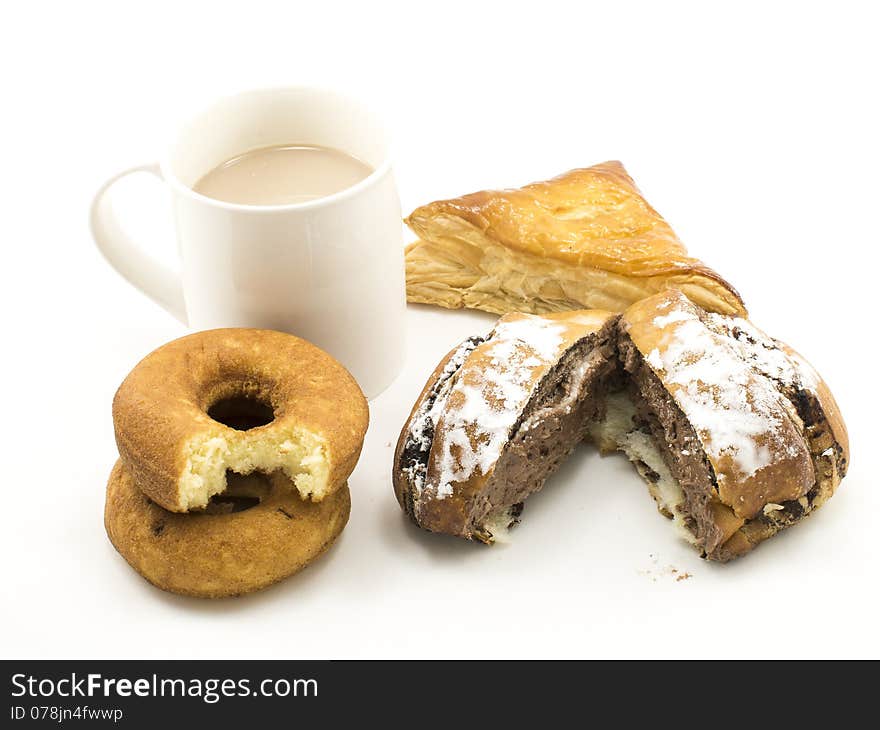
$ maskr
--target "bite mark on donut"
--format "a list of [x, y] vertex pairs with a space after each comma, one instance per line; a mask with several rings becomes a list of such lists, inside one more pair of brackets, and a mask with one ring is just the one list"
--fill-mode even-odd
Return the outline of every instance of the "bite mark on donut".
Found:
[[326, 438], [297, 425], [280, 428], [276, 422], [268, 429], [258, 427], [247, 430], [239, 430], [217, 423], [216, 428], [209, 429], [193, 437], [183, 446], [186, 462], [177, 486], [183, 511], [204, 508], [213, 496], [227, 490], [227, 470], [244, 476], [255, 472], [271, 473], [280, 470], [288, 476], [303, 499], [320, 502], [329, 492], [330, 452]]

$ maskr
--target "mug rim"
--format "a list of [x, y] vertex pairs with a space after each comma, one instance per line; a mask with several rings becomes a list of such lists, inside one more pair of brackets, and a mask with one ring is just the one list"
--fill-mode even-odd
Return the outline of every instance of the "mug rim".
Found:
[[199, 117], [218, 104], [241, 97], [293, 91], [300, 92], [314, 92], [333, 95], [360, 106], [370, 114], [381, 132], [384, 151], [382, 162], [366, 177], [353, 185], [337, 192], [311, 200], [294, 203], [260, 205], [235, 203], [219, 200], [197, 192], [191, 186], [184, 184], [173, 170], [171, 162], [173, 142], [167, 146], [159, 164], [163, 179], [177, 192], [185, 195], [198, 202], [225, 210], [255, 213], [260, 212], [278, 212], [318, 208], [345, 200], [358, 194], [365, 189], [371, 187], [390, 172], [391, 166], [390, 146], [385, 124], [373, 108], [359, 97], [330, 87], [311, 85], [290, 85], [282, 86], [257, 87], [217, 97], [209, 103], [202, 106], [198, 112], [190, 114], [182, 123], [177, 124], [174, 141], [185, 126]]

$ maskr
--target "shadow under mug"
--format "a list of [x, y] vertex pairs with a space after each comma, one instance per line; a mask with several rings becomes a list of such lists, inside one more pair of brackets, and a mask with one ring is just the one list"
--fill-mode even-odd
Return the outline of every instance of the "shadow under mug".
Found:
[[[128, 281], [191, 328], [252, 327], [286, 331], [310, 341], [333, 355], [352, 373], [369, 399], [376, 396], [394, 380], [404, 361], [405, 293], [401, 213], [384, 130], [374, 115], [360, 103], [333, 91], [309, 88], [283, 88], [245, 92], [219, 101], [181, 127], [160, 164], [131, 168], [110, 179], [96, 194], [91, 211], [91, 228], [97, 246], [111, 265]], [[191, 188], [206, 173], [236, 155], [258, 147], [298, 143], [337, 148], [367, 163], [374, 171], [361, 182], [336, 194], [297, 204], [257, 206], [226, 203], [198, 194]], [[180, 275], [169, 270], [139, 248], [124, 232], [107, 196], [114, 183], [126, 175], [147, 171], [159, 176], [170, 188], [180, 257]]]

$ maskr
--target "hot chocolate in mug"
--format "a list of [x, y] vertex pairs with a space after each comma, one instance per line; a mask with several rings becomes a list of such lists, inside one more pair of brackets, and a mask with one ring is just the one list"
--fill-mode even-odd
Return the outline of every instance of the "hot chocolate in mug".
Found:
[[[191, 328], [250, 327], [287, 331], [310, 341], [332, 354], [353, 374], [369, 398], [381, 393], [396, 377], [404, 359], [405, 293], [401, 214], [384, 129], [371, 111], [356, 101], [333, 91], [309, 88], [281, 88], [246, 92], [220, 100], [182, 126], [160, 163], [131, 168], [110, 179], [97, 193], [91, 210], [91, 228], [98, 247], [113, 267], [127, 280]], [[372, 171], [363, 179], [342, 191], [304, 202], [276, 205], [247, 205], [225, 202], [197, 193], [193, 188], [209, 171], [247, 151], [281, 145], [307, 145], [339, 150], [367, 164]], [[123, 232], [106, 193], [123, 176], [146, 171], [160, 177], [170, 189], [180, 257], [180, 273], [171, 272], [142, 250]]]

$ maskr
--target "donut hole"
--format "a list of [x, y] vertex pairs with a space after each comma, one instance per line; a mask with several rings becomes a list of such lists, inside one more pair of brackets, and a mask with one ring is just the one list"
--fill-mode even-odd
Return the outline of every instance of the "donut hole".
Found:
[[217, 401], [207, 409], [207, 415], [214, 420], [237, 431], [245, 431], [270, 424], [275, 418], [274, 409], [270, 403], [254, 396], [241, 394], [223, 398]]
[[242, 512], [257, 506], [261, 500], [257, 497], [228, 495], [221, 493], [212, 497], [204, 511], [208, 514], [228, 514]]
[[258, 506], [271, 490], [271, 484], [267, 475], [257, 472], [246, 475], [238, 474], [228, 470], [226, 474], [227, 487], [224, 491], [212, 496], [204, 510], [206, 514], [218, 515], [242, 512]]

